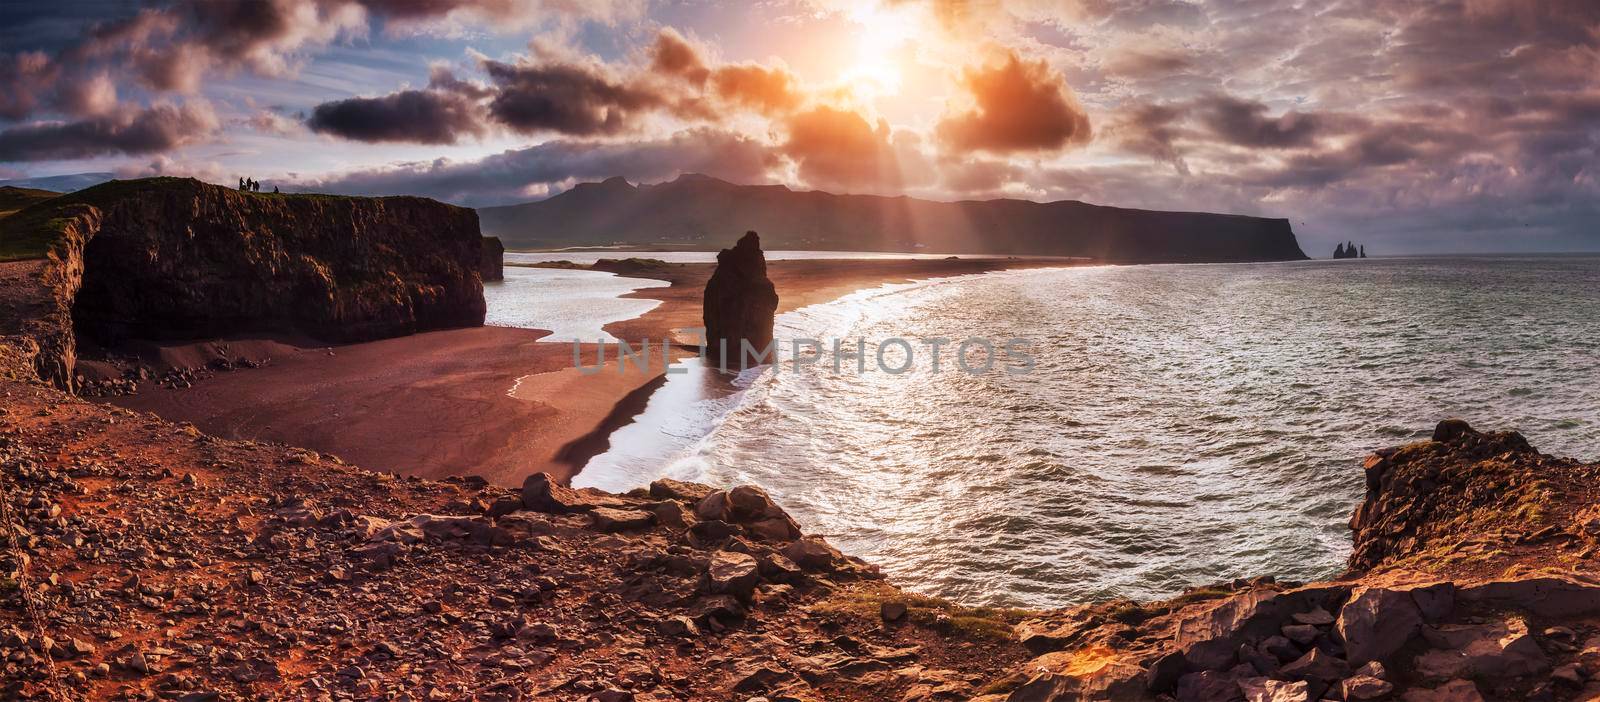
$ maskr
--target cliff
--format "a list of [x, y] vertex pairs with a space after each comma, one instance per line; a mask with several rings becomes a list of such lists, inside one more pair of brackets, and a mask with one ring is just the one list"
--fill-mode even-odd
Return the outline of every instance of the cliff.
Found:
[[0, 222], [0, 245], [34, 256], [42, 284], [5, 334], [28, 336], [41, 347], [36, 359], [40, 374], [64, 387], [71, 384], [76, 334], [109, 344], [134, 335], [147, 339], [194, 338], [242, 333], [288, 332], [336, 342], [369, 340], [443, 328], [481, 325], [485, 312], [480, 275], [483, 245], [474, 211], [412, 197], [363, 198], [247, 193], [188, 179], [158, 178], [112, 182], [35, 204]]
[[768, 249], [928, 252], [963, 254], [1079, 256], [1114, 262], [1278, 261], [1306, 259], [1287, 220], [1220, 214], [1151, 211], [1099, 206], [1073, 201], [1042, 203], [1018, 200], [938, 202], [908, 198], [793, 191], [783, 186], [741, 186], [702, 176], [685, 176], [671, 182], [636, 187], [619, 178], [581, 185], [544, 201], [479, 210], [485, 233], [498, 236], [513, 248], [624, 244], [638, 246], [683, 246], [709, 248], [733, 227], [761, 231]]

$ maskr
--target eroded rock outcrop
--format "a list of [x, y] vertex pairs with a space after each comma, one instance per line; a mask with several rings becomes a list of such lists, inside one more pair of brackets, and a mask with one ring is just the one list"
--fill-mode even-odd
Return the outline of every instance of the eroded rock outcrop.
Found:
[[757, 232], [749, 231], [733, 247], [719, 252], [717, 267], [707, 284], [704, 299], [703, 313], [709, 357], [732, 369], [754, 366], [765, 361], [760, 359], [773, 342], [773, 328], [778, 299], [774, 286], [766, 274], [766, 264]]
[[1141, 605], [1119, 602], [1052, 613], [1017, 626], [1017, 638], [1040, 657], [1022, 669], [1025, 679], [1012, 693], [985, 698], [1013, 702], [1176, 699], [1180, 702], [1260, 700], [1400, 700], [1600, 699], [1600, 647], [1600, 593], [1600, 580], [1594, 577], [1600, 530], [1592, 504], [1599, 466], [1540, 455], [1516, 432], [1479, 432], [1457, 419], [1438, 425], [1432, 440], [1379, 451], [1366, 461], [1368, 493], [1351, 522], [1356, 544], [1348, 573], [1338, 581], [1307, 585], [1262, 579], [1200, 589], [1168, 602]]

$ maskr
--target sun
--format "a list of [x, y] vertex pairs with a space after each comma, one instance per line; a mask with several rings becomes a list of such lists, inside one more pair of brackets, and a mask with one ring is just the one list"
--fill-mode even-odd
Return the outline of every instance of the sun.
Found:
[[841, 77], [845, 83], [858, 91], [874, 96], [896, 95], [900, 89], [902, 79], [901, 48], [916, 35], [916, 18], [903, 8], [891, 8], [873, 4], [864, 4], [851, 9], [848, 16], [854, 25], [854, 60]]

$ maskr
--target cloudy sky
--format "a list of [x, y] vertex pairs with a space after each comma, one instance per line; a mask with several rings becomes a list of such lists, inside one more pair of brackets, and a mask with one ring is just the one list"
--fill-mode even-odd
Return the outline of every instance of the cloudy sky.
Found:
[[619, 175], [644, 183], [698, 171], [737, 182], [946, 199], [1006, 197], [1288, 216], [1312, 254], [1352, 238], [1376, 252], [1600, 250], [1600, 4], [1595, 0], [881, 0], [770, 0], [740, 3], [693, 0], [294, 0], [139, 2], [55, 0], [0, 4], [0, 179], [92, 172], [190, 175], [225, 184], [245, 174], [289, 190], [425, 195], [472, 206], [545, 198], [579, 182]]

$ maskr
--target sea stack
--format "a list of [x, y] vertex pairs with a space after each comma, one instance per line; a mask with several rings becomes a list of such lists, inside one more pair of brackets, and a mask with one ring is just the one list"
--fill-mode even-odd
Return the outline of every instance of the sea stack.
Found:
[[480, 271], [481, 279], [486, 282], [503, 280], [503, 261], [505, 249], [501, 240], [497, 237], [485, 236], [482, 240]]
[[766, 274], [766, 265], [758, 234], [750, 230], [731, 248], [721, 250], [717, 257], [717, 266], [706, 286], [703, 305], [703, 320], [706, 332], [707, 356], [727, 368], [740, 368], [761, 363], [761, 359], [741, 357], [744, 342], [753, 350], [752, 356], [759, 356], [771, 345], [778, 298], [773, 284]]

